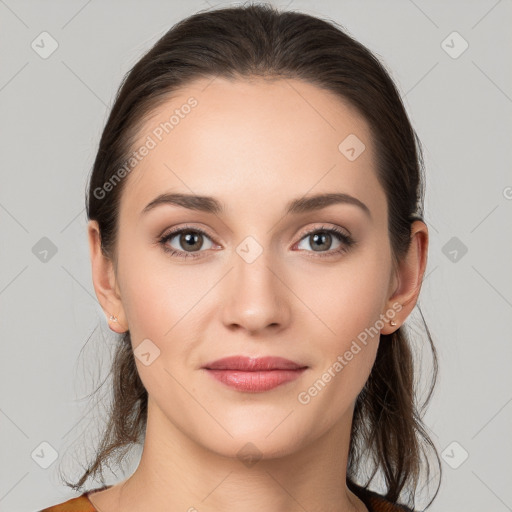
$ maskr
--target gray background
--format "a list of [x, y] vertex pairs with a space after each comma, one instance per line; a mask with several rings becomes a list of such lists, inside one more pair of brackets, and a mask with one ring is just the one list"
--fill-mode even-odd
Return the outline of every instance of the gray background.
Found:
[[[82, 469], [74, 460], [97, 437], [94, 420], [100, 411], [90, 413], [86, 397], [105, 376], [114, 342], [92, 288], [83, 195], [103, 125], [122, 76], [161, 35], [179, 20], [195, 11], [222, 4], [191, 1], [0, 1], [1, 38], [0, 100], [2, 125], [0, 207], [1, 246], [0, 283], [1, 356], [0, 361], [0, 511], [34, 511], [76, 495], [60, 484], [56, 468], [63, 463], [71, 479]], [[511, 382], [512, 244], [511, 240], [512, 194], [511, 152], [512, 72], [510, 67], [512, 6], [510, 1], [323, 1], [286, 1], [274, 5], [332, 18], [382, 59], [402, 93], [410, 118], [424, 145], [427, 171], [426, 216], [430, 232], [429, 261], [419, 303], [439, 352], [441, 368], [437, 388], [425, 419], [443, 459], [443, 484], [432, 511], [512, 511], [511, 466], [512, 387]], [[45, 59], [30, 46], [45, 37], [46, 52], [52, 43], [42, 32], [46, 30], [59, 45], [55, 52]], [[411, 330], [420, 328], [416, 309], [406, 322]], [[59, 458], [46, 469], [40, 466], [51, 459], [51, 448], [40, 443], [50, 443]], [[423, 375], [430, 373], [428, 356], [423, 362]], [[41, 249], [55, 246], [43, 259]], [[469, 47], [457, 56], [466, 40]]]

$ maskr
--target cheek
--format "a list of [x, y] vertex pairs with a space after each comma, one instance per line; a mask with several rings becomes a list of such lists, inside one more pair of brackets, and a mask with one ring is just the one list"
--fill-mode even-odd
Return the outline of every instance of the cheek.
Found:
[[[156, 343], [172, 326], [176, 321], [180, 311], [173, 312], [173, 306], [179, 310], [180, 299], [183, 294], [182, 280], [176, 277], [176, 271], [172, 275], [170, 266], [165, 267], [165, 259], [158, 254], [159, 248], [141, 247], [141, 242], [125, 239], [125, 243], [120, 243], [118, 275], [122, 284], [122, 302], [130, 327], [130, 333], [135, 346], [144, 338], [154, 339]], [[126, 248], [130, 246], [130, 251]]]
[[376, 246], [369, 245], [358, 253], [337, 266], [312, 275], [311, 271], [306, 279], [302, 280], [303, 286], [297, 294], [302, 297], [307, 297], [306, 301], [313, 314], [309, 311], [307, 317], [318, 326], [316, 331], [322, 334], [315, 338], [315, 346], [318, 350], [318, 363], [315, 377], [323, 376], [322, 381], [327, 380], [333, 400], [340, 393], [349, 398], [355, 399], [368, 377], [374, 362], [380, 338], [380, 331], [383, 326], [380, 316], [384, 311], [388, 281], [389, 257], [378, 250]]
[[208, 315], [204, 310], [209, 303], [204, 297], [208, 290], [213, 287], [218, 280], [218, 276], [202, 271], [200, 265], [180, 265], [170, 262], [159, 248], [146, 248], [136, 251], [120, 253], [119, 273], [122, 284], [122, 297], [124, 309], [129, 323], [132, 342], [135, 349], [141, 341], [148, 338], [159, 348], [165, 359], [172, 361], [180, 360], [187, 355], [186, 350], [190, 350], [201, 338], [201, 323], [198, 319], [203, 319]]
[[314, 404], [309, 411], [320, 411], [312, 414], [326, 429], [346, 413], [355, 402], [369, 376], [374, 363], [380, 340], [380, 328], [375, 326], [381, 311], [380, 291], [369, 273], [365, 278], [346, 282], [346, 286], [337, 290], [332, 299], [325, 301], [319, 315], [323, 321], [318, 329], [324, 334], [315, 337], [316, 364], [311, 377], [303, 390], [304, 394], [299, 397], [301, 404], [306, 402]]
[[182, 283], [177, 270], [172, 268], [160, 247], [151, 245], [149, 240], [145, 240], [143, 236], [137, 237], [123, 231], [120, 236], [118, 269], [122, 288], [122, 300], [129, 318], [131, 328], [144, 325], [154, 320], [162, 311], [162, 302], [167, 302], [169, 297], [179, 297]]
[[309, 271], [306, 278], [301, 278], [301, 285], [296, 288], [298, 297], [303, 297], [310, 311], [309, 316], [315, 317], [324, 339], [338, 340], [336, 348], [341, 349], [348, 340], [374, 325], [384, 311], [388, 281], [387, 277], [388, 273], [385, 257], [374, 257], [366, 250], [366, 254], [362, 252], [343, 262], [336, 267]]

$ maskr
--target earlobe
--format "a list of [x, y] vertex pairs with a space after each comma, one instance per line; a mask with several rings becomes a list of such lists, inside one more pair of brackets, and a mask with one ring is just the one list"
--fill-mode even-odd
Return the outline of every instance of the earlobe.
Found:
[[106, 316], [110, 327], [114, 332], [123, 333], [128, 329], [122, 329], [125, 324], [124, 311], [119, 293], [117, 287], [116, 277], [112, 260], [103, 253], [101, 246], [101, 238], [98, 223], [94, 219], [88, 222], [88, 235], [93, 285], [99, 302]]
[[127, 331], [124, 329], [119, 325], [119, 321], [117, 317], [111, 314], [108, 318], [109, 326], [111, 330], [117, 333], [121, 334]]

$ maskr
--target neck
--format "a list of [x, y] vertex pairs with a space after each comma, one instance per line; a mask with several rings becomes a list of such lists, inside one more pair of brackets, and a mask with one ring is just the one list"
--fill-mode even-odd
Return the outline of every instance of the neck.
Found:
[[208, 449], [185, 434], [169, 421], [154, 402], [148, 401], [148, 417], [144, 447], [140, 463], [134, 474], [120, 485], [117, 497], [118, 509], [126, 512], [144, 510], [160, 511], [179, 510], [191, 512], [204, 511], [217, 512], [258, 512], [263, 509], [269, 512], [300, 512], [318, 510], [325, 512], [344, 512], [367, 511], [366, 506], [346, 487], [346, 472], [352, 412], [346, 421], [340, 423], [322, 436], [287, 454], [263, 453], [253, 445], [246, 446], [246, 451], [256, 456], [241, 457], [238, 450], [231, 456], [223, 455]]

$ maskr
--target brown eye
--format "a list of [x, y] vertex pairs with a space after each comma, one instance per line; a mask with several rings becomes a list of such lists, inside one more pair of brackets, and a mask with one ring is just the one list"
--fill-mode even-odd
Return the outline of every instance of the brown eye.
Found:
[[182, 229], [176, 230], [163, 236], [159, 241], [165, 251], [170, 253], [179, 257], [198, 257], [204, 247], [205, 242], [209, 241], [210, 245], [205, 248], [208, 249], [213, 245], [209, 236], [200, 229], [183, 228]]
[[181, 246], [188, 250], [196, 251], [200, 249], [203, 243], [203, 238], [202, 234], [194, 232], [187, 232], [179, 234], [179, 242]]
[[[311, 250], [307, 250], [306, 252], [318, 253], [319, 257], [325, 257], [338, 255], [347, 251], [355, 242], [351, 237], [337, 228], [327, 228], [321, 227], [306, 233], [298, 244], [297, 248], [302, 249], [308, 249], [308, 247], [301, 247], [300, 245], [305, 241]], [[338, 244], [333, 249], [332, 246], [337, 240]]]

